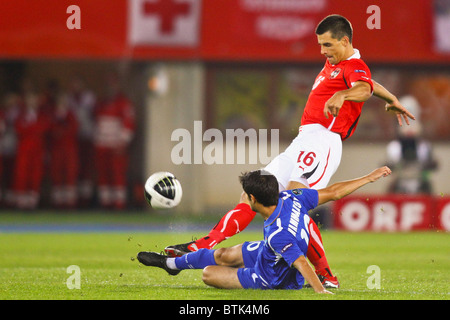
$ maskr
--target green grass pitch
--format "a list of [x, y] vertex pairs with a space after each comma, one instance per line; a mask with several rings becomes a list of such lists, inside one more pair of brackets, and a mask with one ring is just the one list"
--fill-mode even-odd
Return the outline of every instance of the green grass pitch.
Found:
[[[160, 252], [166, 245], [189, 241], [193, 237], [201, 237], [204, 232], [161, 232], [123, 231], [119, 232], [0, 232], [0, 300], [115, 300], [253, 300], [336, 299], [379, 299], [448, 300], [450, 296], [450, 234], [438, 232], [394, 233], [354, 233], [323, 231], [323, 237], [329, 262], [342, 287], [333, 291], [335, 295], [317, 295], [310, 288], [297, 291], [279, 290], [268, 291], [254, 290], [221, 290], [206, 286], [201, 280], [201, 270], [184, 270], [177, 276], [168, 276], [165, 271], [140, 265], [135, 258], [137, 252], [147, 250]], [[222, 243], [221, 246], [230, 246], [248, 240], [260, 240], [260, 233], [255, 231], [246, 231]], [[67, 282], [74, 274], [66, 269], [73, 264], [79, 267], [80, 288], [68, 289]], [[368, 272], [368, 267], [374, 265], [379, 268], [380, 289], [370, 287], [372, 272]]]

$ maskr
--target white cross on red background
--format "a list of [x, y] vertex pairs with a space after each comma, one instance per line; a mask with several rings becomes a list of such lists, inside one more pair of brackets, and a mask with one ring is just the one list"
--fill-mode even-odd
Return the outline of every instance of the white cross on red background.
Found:
[[133, 45], [149, 45], [172, 46], [183, 46], [192, 47], [198, 45], [201, 5], [201, 0], [129, 0], [129, 42]]
[[170, 33], [174, 31], [174, 23], [175, 19], [179, 16], [186, 16], [190, 13], [191, 4], [187, 2], [183, 2], [172, 0], [162, 0], [150, 1], [146, 0], [148, 1], [143, 2], [143, 10], [146, 15], [158, 16], [161, 22], [160, 25], [160, 31], [163, 33]]

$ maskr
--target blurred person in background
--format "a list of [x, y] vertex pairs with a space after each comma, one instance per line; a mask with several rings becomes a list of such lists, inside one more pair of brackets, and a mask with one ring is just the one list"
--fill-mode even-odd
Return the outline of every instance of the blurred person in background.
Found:
[[[5, 118], [3, 112], [3, 110], [0, 110], [0, 137], [1, 139], [6, 131], [6, 125]], [[4, 177], [3, 176], [3, 162], [1, 148], [0, 150], [0, 178]], [[2, 193], [2, 189], [0, 189], [0, 199], [4, 198], [3, 197]], [[3, 181], [3, 179], [0, 179], [0, 181]]]
[[58, 96], [61, 90], [60, 86], [57, 80], [55, 79], [48, 79], [45, 83], [42, 94], [41, 95], [41, 105], [40, 107], [41, 111], [47, 113], [50, 117], [53, 113], [57, 102]]
[[430, 173], [437, 168], [437, 164], [433, 157], [431, 143], [422, 137], [422, 126], [420, 120], [420, 115], [421, 107], [416, 98], [411, 95], [407, 95], [398, 100], [402, 105], [416, 115], [416, 121], [407, 126], [402, 126], [398, 128], [398, 137], [387, 145], [387, 154], [388, 164], [392, 169], [394, 173], [394, 180], [389, 189], [391, 193], [411, 194], [422, 193], [431, 194], [433, 190], [430, 178]]
[[31, 91], [27, 91], [24, 95], [24, 107], [21, 111], [15, 123], [15, 128], [17, 135], [18, 142], [17, 147], [17, 155], [14, 172], [14, 186], [15, 202], [18, 209], [34, 209], [38, 206], [41, 194], [41, 184], [44, 172], [45, 139], [50, 127], [50, 119], [47, 113], [42, 110], [39, 95]]
[[2, 205], [8, 207], [14, 205], [14, 194], [12, 188], [13, 175], [16, 156], [17, 144], [17, 138], [15, 128], [15, 122], [20, 112], [21, 106], [21, 100], [18, 94], [12, 92], [6, 94], [2, 107], [1, 113], [2, 115], [2, 127], [0, 137], [0, 150], [2, 171], [1, 180], [1, 186], [0, 184], [2, 198], [1, 199]]
[[106, 97], [97, 107], [95, 113], [96, 122], [94, 139], [96, 166], [98, 194], [100, 206], [104, 208], [125, 209], [127, 202], [127, 173], [129, 158], [129, 147], [133, 137], [135, 129], [135, 114], [133, 105], [123, 92], [121, 86], [119, 76], [115, 73], [108, 73], [106, 80]]
[[50, 153], [50, 163], [51, 199], [52, 205], [56, 208], [75, 208], [77, 205], [77, 183], [79, 163], [78, 156], [78, 123], [73, 111], [70, 109], [67, 95], [62, 94], [56, 98], [55, 105], [52, 115], [52, 120], [49, 137]]
[[88, 207], [92, 202], [94, 194], [94, 162], [95, 164], [94, 155], [93, 136], [95, 125], [94, 112], [96, 101], [96, 96], [93, 91], [87, 88], [85, 80], [81, 76], [77, 75], [71, 79], [68, 90], [68, 102], [71, 110], [74, 114], [78, 123], [78, 157], [80, 165], [78, 172], [78, 203], [80, 208]]

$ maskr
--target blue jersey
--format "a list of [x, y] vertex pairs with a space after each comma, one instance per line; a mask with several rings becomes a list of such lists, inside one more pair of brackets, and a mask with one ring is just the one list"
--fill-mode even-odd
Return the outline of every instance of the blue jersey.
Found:
[[[254, 283], [257, 278], [259, 284], [258, 287], [264, 289], [301, 289], [304, 283], [304, 277], [291, 264], [301, 256], [306, 256], [310, 236], [308, 227], [310, 219], [308, 215], [309, 210], [315, 208], [318, 204], [318, 191], [311, 189], [296, 189], [285, 191], [280, 193], [277, 207], [269, 218], [264, 222], [264, 243], [262, 248], [258, 248], [258, 254], [252, 270], [247, 270]], [[242, 285], [245, 287], [254, 287], [250, 281], [243, 280], [249, 285]]]

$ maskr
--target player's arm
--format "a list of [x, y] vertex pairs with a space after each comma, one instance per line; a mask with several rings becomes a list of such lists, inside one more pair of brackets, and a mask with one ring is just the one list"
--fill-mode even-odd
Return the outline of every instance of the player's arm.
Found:
[[370, 98], [372, 94], [371, 90], [372, 90], [371, 86], [368, 82], [362, 81], [356, 81], [351, 88], [344, 90], [336, 92], [325, 104], [323, 112], [326, 118], [328, 118], [328, 113], [331, 113], [336, 118], [342, 106], [345, 101], [364, 102]]
[[367, 184], [374, 182], [382, 177], [387, 176], [391, 174], [391, 170], [386, 166], [379, 168], [364, 176], [351, 180], [336, 183], [330, 186], [320, 190], [318, 190], [318, 203], [319, 205], [327, 202], [337, 200], [342, 198], [358, 189]]
[[308, 283], [309, 283], [316, 293], [320, 293], [333, 294], [333, 293], [326, 290], [322, 285], [316, 274], [306, 259], [303, 255], [298, 258], [298, 259], [294, 261], [293, 265], [303, 276]]
[[385, 107], [386, 111], [392, 111], [396, 114], [400, 127], [403, 124], [402, 117], [409, 126], [409, 119], [415, 120], [415, 116], [411, 113], [404, 107], [400, 103], [396, 96], [394, 95], [381, 85], [372, 79], [373, 85], [373, 95], [385, 101], [386, 103]]

